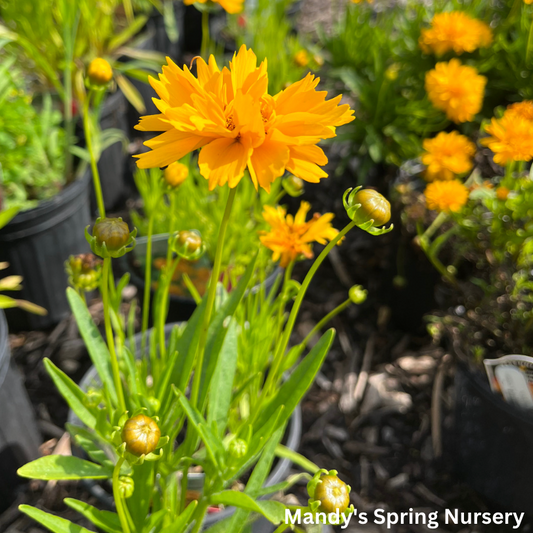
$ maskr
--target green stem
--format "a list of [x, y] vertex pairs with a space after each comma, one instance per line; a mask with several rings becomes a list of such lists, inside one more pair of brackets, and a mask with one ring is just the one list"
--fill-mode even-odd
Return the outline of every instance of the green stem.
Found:
[[204, 519], [208, 509], [208, 502], [206, 498], [202, 498], [195, 513], [195, 518], [196, 522], [194, 527], [191, 533], [198, 533], [201, 531]]
[[143, 354], [145, 353], [146, 343], [146, 333], [148, 328], [148, 324], [150, 307], [151, 278], [152, 256], [152, 240], [154, 219], [155, 209], [150, 212], [149, 217], [146, 251], [145, 264], [145, 272], [143, 304], [142, 327], [141, 352]]
[[336, 316], [343, 311], [353, 303], [349, 298], [337, 307], [320, 320], [305, 338], [301, 343], [304, 348], [316, 333], [317, 333], [328, 323]]
[[118, 361], [115, 349], [114, 338], [109, 311], [109, 305], [108, 286], [111, 262], [111, 258], [104, 258], [103, 265], [101, 290], [103, 303], [105, 328], [108, 345], [111, 357], [111, 364], [113, 377], [118, 399], [120, 413], [123, 414], [126, 410], [126, 408]]
[[533, 50], [533, 19], [530, 26], [526, 51], [526, 66], [529, 66], [529, 63], [531, 58], [531, 54]]
[[442, 211], [439, 214], [428, 228], [420, 238], [421, 241], [425, 240], [429, 243], [430, 239], [441, 226], [447, 220], [448, 216], [446, 212]]
[[188, 474], [189, 466], [187, 462], [182, 470], [182, 477], [180, 483], [180, 500], [179, 511], [180, 515], [185, 509], [186, 503], [186, 496], [188, 484]]
[[113, 495], [117, 511], [123, 532], [124, 533], [131, 533], [132, 528], [130, 523], [131, 517], [128, 516], [127, 509], [125, 509], [125, 503], [119, 490], [120, 484], [120, 470], [125, 460], [124, 458], [119, 458], [114, 468], [112, 480]]
[[159, 313], [159, 321], [158, 328], [160, 351], [160, 356], [163, 361], [166, 356], [165, 335], [165, 325], [167, 314], [167, 309], [170, 287], [174, 274], [179, 263], [179, 257], [167, 264], [167, 268], [164, 281], [164, 285], [160, 288], [162, 289]]
[[[276, 352], [273, 363], [279, 365], [283, 355], [286, 351], [296, 320], [300, 308], [308, 288], [316, 272], [331, 250], [352, 228], [356, 226], [356, 222], [352, 221], [340, 231], [337, 235], [323, 250], [313, 264], [311, 268], [308, 272], [300, 288], [293, 306], [281, 341]], [[265, 390], [269, 389], [278, 369], [273, 369], [274, 371], [270, 372], [265, 385]]]
[[288, 459], [295, 464], [314, 475], [321, 469], [315, 464], [302, 455], [295, 451], [290, 449], [285, 446], [280, 444], [276, 447], [275, 454], [278, 458]]
[[236, 192], [236, 187], [230, 190], [224, 214], [221, 223], [216, 248], [214, 264], [210, 280], [205, 312], [197, 350], [197, 361], [193, 381], [191, 396], [191, 405], [196, 408], [198, 399], [201, 380], [202, 370], [209, 327], [215, 302], [218, 280], [220, 276], [222, 261], [223, 246], [231, 212]]
[[202, 58], [207, 61], [207, 55], [209, 47], [210, 40], [209, 17], [209, 11], [205, 8], [202, 12], [202, 32], [201, 55]]
[[83, 110], [83, 122], [87, 148], [89, 154], [95, 192], [98, 208], [99, 216], [103, 218], [106, 216], [100, 179], [96, 160], [93, 149], [91, 128], [90, 119], [90, 100], [92, 96], [92, 91], [89, 91], [85, 99]]

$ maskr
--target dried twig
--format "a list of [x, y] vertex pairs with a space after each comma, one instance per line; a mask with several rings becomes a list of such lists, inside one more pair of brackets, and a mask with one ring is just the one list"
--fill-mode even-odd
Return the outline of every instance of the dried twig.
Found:
[[369, 339], [366, 345], [361, 371], [358, 377], [353, 396], [355, 409], [363, 399], [368, 381], [374, 352], [375, 340], [373, 334]]
[[438, 369], [433, 388], [431, 410], [431, 425], [433, 449], [435, 457], [438, 458], [442, 456], [442, 436], [441, 432], [442, 418], [441, 409], [442, 393], [444, 385], [444, 380], [448, 365], [451, 360], [451, 358], [448, 353], [442, 359]]

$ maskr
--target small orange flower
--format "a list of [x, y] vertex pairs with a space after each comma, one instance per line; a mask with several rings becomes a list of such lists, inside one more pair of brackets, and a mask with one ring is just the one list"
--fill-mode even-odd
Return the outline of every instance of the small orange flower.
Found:
[[498, 164], [502, 166], [512, 161], [528, 161], [533, 159], [533, 123], [519, 115], [510, 115], [506, 113], [500, 119], [492, 118], [491, 123], [485, 127], [485, 131], [492, 136], [480, 140], [482, 144], [489, 147], [494, 154], [494, 161]]
[[503, 201], [507, 199], [509, 195], [510, 191], [507, 187], [501, 186], [496, 189], [496, 195], [498, 199]]
[[298, 66], [303, 67], [307, 66], [309, 63], [309, 55], [306, 50], [303, 49], [299, 51], [294, 55], [294, 61]]
[[444, 111], [449, 119], [457, 123], [471, 121], [477, 113], [481, 110], [487, 78], [478, 74], [475, 68], [461, 64], [459, 60], [454, 58], [448, 62], [439, 62], [433, 70], [427, 72], [425, 82], [426, 91], [431, 102], [437, 109]]
[[188, 176], [189, 172], [188, 166], [177, 161], [170, 164], [164, 171], [164, 178], [167, 183], [172, 187], [176, 187], [180, 185], [185, 181]]
[[424, 139], [423, 144], [424, 152], [421, 157], [423, 164], [427, 167], [424, 176], [427, 181], [442, 180], [450, 180], [455, 179], [456, 175], [464, 174], [470, 171], [473, 165], [472, 160], [476, 150], [475, 144], [466, 137], [453, 130], [451, 133], [441, 132], [435, 138], [429, 139]]
[[533, 121], [533, 101], [524, 101], [515, 103], [508, 106], [504, 114], [510, 116], [514, 116], [518, 115], [528, 120]]
[[270, 231], [262, 234], [260, 238], [263, 245], [273, 251], [272, 259], [276, 261], [280, 258], [280, 266], [285, 267], [301, 256], [308, 258], [314, 257], [311, 244], [315, 242], [325, 244], [336, 237], [338, 230], [332, 227], [331, 222], [334, 216], [331, 212], [320, 216], [317, 212], [309, 221], [305, 221], [307, 214], [311, 208], [310, 203], [302, 202], [298, 211], [294, 217], [286, 214], [286, 210], [280, 206], [276, 208], [266, 205], [263, 214], [264, 219], [270, 226]]
[[227, 13], [232, 14], [236, 14], [242, 12], [244, 5], [244, 0], [184, 0], [184, 5], [191, 5], [195, 3], [205, 4], [209, 1], [219, 4]]
[[472, 52], [481, 47], [486, 47], [490, 45], [492, 41], [492, 33], [489, 26], [483, 22], [473, 18], [461, 11], [455, 11], [453, 12], [441, 13], [434, 16], [430, 28], [422, 30], [419, 42], [420, 47], [425, 53], [429, 53], [433, 52], [439, 56], [451, 51], [461, 55], [464, 52]]
[[428, 209], [447, 212], [458, 212], [466, 203], [469, 196], [469, 192], [466, 186], [458, 180], [451, 180], [447, 181], [435, 181], [427, 185], [424, 193], [426, 198], [426, 204]]

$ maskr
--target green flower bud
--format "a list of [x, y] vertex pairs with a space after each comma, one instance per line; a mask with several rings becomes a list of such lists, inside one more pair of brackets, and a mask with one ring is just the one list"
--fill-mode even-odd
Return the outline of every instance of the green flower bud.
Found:
[[173, 250], [181, 257], [190, 261], [193, 261], [199, 259], [205, 251], [205, 245], [199, 232], [195, 230], [190, 231], [188, 230], [184, 230], [177, 233], [173, 244]]
[[161, 436], [160, 430], [156, 422], [151, 418], [145, 415], [139, 414], [126, 421], [122, 430], [122, 440], [125, 445], [128, 452], [138, 457], [142, 455], [147, 455], [156, 449]]
[[361, 186], [356, 188], [346, 190], [343, 196], [343, 203], [349, 218], [356, 223], [358, 227], [374, 235], [380, 235], [392, 230], [393, 224], [388, 228], [376, 228], [387, 223], [391, 217], [391, 209], [389, 201], [379, 193], [371, 189], [365, 189], [361, 190]]
[[130, 498], [133, 494], [134, 490], [134, 480], [129, 476], [119, 476], [119, 491], [121, 495], [124, 499]]
[[339, 479], [335, 471], [332, 471], [328, 474], [321, 474], [314, 488], [314, 492], [311, 497], [320, 502], [319, 512], [334, 513], [338, 510], [342, 513], [347, 510], [350, 504], [350, 487]]
[[304, 181], [300, 178], [293, 175], [290, 175], [282, 181], [282, 185], [286, 192], [292, 197], [296, 197], [301, 196], [304, 192]]
[[229, 447], [229, 451], [230, 455], [234, 458], [239, 459], [245, 456], [247, 452], [248, 448], [247, 442], [239, 438], [235, 438], [230, 442]]
[[93, 228], [93, 235], [91, 236], [88, 231], [88, 226], [86, 229], [86, 238], [90, 244], [93, 252], [99, 256], [105, 258], [113, 257], [114, 258], [120, 257], [134, 248], [136, 243], [135, 238], [137, 231], [135, 227], [131, 233], [127, 224], [120, 218], [98, 218]]
[[99, 285], [101, 276], [101, 260], [96, 258], [94, 255], [90, 254], [82, 254], [75, 256], [70, 256], [65, 263], [65, 269], [69, 277], [69, 284], [73, 287], [80, 291], [89, 292], [96, 289]]
[[355, 285], [349, 289], [349, 297], [352, 302], [357, 305], [362, 304], [366, 300], [367, 296], [367, 291], [360, 285]]

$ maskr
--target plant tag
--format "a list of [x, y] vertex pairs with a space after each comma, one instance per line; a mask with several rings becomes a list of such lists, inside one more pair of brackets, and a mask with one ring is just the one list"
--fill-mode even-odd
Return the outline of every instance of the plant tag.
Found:
[[509, 355], [496, 359], [484, 360], [485, 367], [487, 372], [491, 388], [493, 392], [501, 394], [507, 402], [523, 409], [533, 410], [533, 358], [522, 355]]

